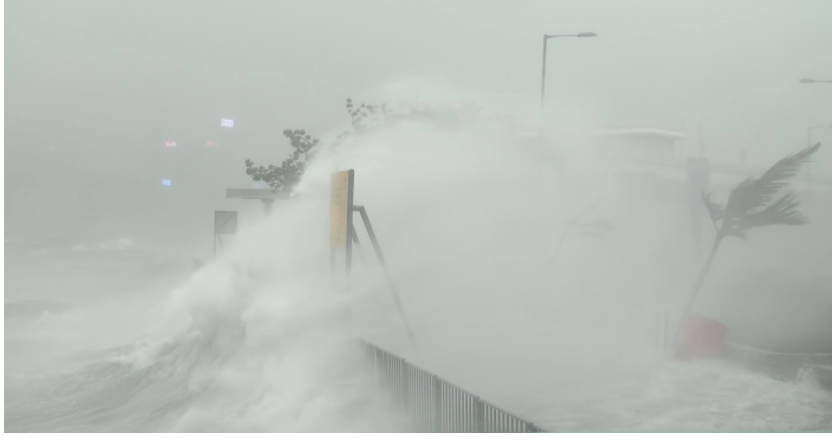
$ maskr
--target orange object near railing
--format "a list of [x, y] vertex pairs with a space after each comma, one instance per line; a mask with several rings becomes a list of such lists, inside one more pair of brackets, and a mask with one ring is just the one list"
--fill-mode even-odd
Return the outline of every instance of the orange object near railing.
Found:
[[686, 322], [683, 333], [685, 346], [684, 355], [680, 355], [685, 359], [714, 358], [723, 357], [725, 350], [725, 340], [729, 329], [722, 323], [704, 316], [690, 314]]

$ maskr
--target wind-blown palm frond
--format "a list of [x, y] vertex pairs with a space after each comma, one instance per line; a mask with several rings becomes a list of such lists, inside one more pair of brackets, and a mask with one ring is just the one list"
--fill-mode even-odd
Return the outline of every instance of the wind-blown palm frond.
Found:
[[739, 230], [744, 235], [745, 231], [750, 229], [772, 225], [801, 225], [807, 223], [808, 219], [803, 214], [796, 210], [800, 203], [799, 199], [795, 193], [789, 192], [776, 200], [764, 209], [745, 218], [739, 226]]
[[710, 193], [702, 193], [702, 199], [714, 225], [714, 227], [717, 227], [717, 223], [724, 217], [725, 207], [711, 199]]
[[[820, 148], [820, 143], [779, 160], [758, 179], [746, 178], [731, 192], [723, 216], [723, 220], [720, 232], [721, 236], [733, 236], [744, 238], [746, 231], [753, 228], [777, 224], [802, 224], [806, 220], [795, 209], [799, 203], [795, 195], [790, 193], [771, 203], [779, 192], [785, 188], [791, 178], [799, 172], [804, 162], [808, 161], [809, 157]], [[706, 204], [711, 212], [710, 206], [706, 199]]]
[[701, 195], [714, 224], [721, 219], [722, 225], [718, 228], [713, 244], [691, 291], [675, 332], [674, 346], [678, 346], [683, 327], [697, 299], [716, 254], [723, 239], [728, 236], [734, 236], [745, 239], [748, 230], [771, 225], [799, 225], [807, 222], [806, 217], [798, 211], [799, 198], [791, 191], [777, 198], [777, 194], [788, 184], [788, 180], [798, 173], [802, 165], [820, 147], [819, 143], [778, 161], [758, 179], [746, 178], [732, 191], [724, 208], [711, 200], [709, 194]]

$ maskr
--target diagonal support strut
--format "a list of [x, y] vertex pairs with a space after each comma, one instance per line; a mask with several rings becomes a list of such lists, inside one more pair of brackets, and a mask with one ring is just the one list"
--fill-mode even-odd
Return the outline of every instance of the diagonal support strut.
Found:
[[[360, 213], [364, 224], [379, 262], [383, 270], [394, 301], [410, 339], [413, 345], [417, 346], [416, 338], [409, 324], [397, 290], [388, 272], [383, 254], [364, 206], [355, 206], [351, 209], [356, 212]], [[355, 242], [360, 243], [355, 231], [351, 231]]]

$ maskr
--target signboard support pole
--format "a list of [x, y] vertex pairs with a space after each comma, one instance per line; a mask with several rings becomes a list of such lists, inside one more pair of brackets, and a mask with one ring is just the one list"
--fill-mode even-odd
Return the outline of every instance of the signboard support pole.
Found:
[[701, 195], [709, 190], [709, 161], [704, 158], [688, 158], [686, 163], [687, 175], [687, 188], [690, 211], [691, 214], [694, 244], [697, 259], [703, 256], [703, 243], [702, 239], [703, 235], [703, 220], [707, 214]]
[[367, 213], [364, 206], [353, 206], [353, 211], [359, 212], [361, 216], [378, 260], [386, 276], [394, 301], [408, 334], [413, 345], [416, 345], [416, 339], [414, 333], [409, 325], [400, 299], [399, 294], [390, 277], [387, 270], [385, 260], [383, 254]]
[[237, 230], [237, 212], [233, 211], [215, 211], [213, 251], [213, 256], [217, 256], [217, 244], [220, 243], [221, 250], [223, 247], [222, 234], [234, 234]]
[[221, 234], [217, 233], [215, 235], [214, 242], [213, 255], [216, 256], [217, 254], [217, 246], [219, 242], [221, 249], [223, 249], [222, 237]]
[[353, 223], [353, 212], [359, 212], [371, 241], [378, 260], [383, 270], [397, 309], [412, 344], [416, 347], [416, 339], [407, 319], [398, 293], [387, 271], [383, 254], [367, 213], [363, 206], [354, 206], [353, 202], [354, 176], [354, 170], [350, 169], [332, 174], [331, 179], [330, 242], [330, 256], [332, 271], [336, 275], [336, 256], [344, 247], [345, 253], [345, 267], [346, 277], [350, 278], [352, 260], [353, 244], [359, 245], [359, 238]]

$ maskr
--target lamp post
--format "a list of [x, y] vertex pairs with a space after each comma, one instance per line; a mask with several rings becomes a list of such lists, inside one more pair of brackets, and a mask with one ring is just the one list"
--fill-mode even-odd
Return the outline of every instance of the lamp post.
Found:
[[800, 83], [808, 84], [813, 83], [827, 83], [831, 84], [833, 80], [820, 80], [808, 78], [802, 78], [804, 79], [800, 79]]
[[548, 40], [552, 38], [563, 37], [595, 37], [598, 35], [594, 32], [582, 32], [578, 34], [562, 35], [543, 35], [543, 50], [542, 69], [541, 92], [541, 110], [544, 109], [545, 81], [546, 70], [547, 48], [547, 44]]

